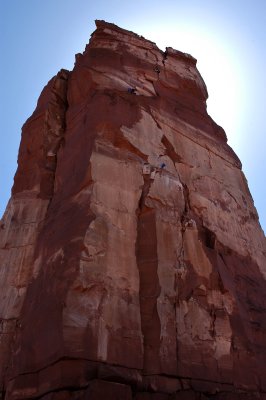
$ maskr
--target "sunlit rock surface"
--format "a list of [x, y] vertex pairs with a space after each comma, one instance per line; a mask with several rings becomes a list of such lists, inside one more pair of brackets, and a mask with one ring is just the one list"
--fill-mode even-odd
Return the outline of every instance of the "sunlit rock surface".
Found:
[[193, 57], [170, 48], [164, 53], [153, 43], [133, 33], [101, 21], [96, 21], [97, 28], [83, 54], [78, 54], [73, 72], [62, 70], [44, 88], [34, 112], [23, 127], [17, 170], [11, 198], [1, 222], [0, 310], [0, 380], [3, 400], [37, 399], [54, 400], [73, 399], [108, 400], [247, 399], [266, 399], [266, 244], [239, 160], [228, 144], [223, 129], [215, 124], [206, 111], [207, 91]]

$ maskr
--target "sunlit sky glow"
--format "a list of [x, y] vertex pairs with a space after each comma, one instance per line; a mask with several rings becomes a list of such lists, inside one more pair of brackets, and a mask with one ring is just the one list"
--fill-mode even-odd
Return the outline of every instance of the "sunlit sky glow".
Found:
[[135, 32], [155, 42], [163, 51], [166, 45], [191, 54], [198, 60], [197, 66], [207, 85], [209, 96], [207, 104], [208, 112], [216, 122], [224, 128], [227, 134], [229, 143], [241, 160], [260, 218], [261, 224], [266, 231], [266, 211], [264, 206], [266, 191], [264, 183], [266, 170], [264, 151], [266, 144], [266, 128], [264, 124], [265, 102], [264, 95], [266, 84], [266, 56], [264, 47], [266, 42], [266, 2], [262, 0], [247, 2], [236, 0], [217, 2], [210, 0], [173, 0], [155, 1], [147, 0], [129, 2], [118, 0], [99, 0], [92, 2], [88, 0], [47, 0], [43, 2], [35, 0], [11, 0], [0, 3], [0, 88], [0, 143], [2, 154], [0, 161], [0, 215], [4, 211], [9, 197], [14, 175], [22, 125], [34, 110], [40, 92], [49, 79], [62, 68], [73, 69], [74, 54], [83, 51], [91, 33], [95, 30], [94, 19], [103, 19]]
[[209, 113], [216, 122], [221, 124], [226, 131], [235, 132], [237, 133], [228, 139], [232, 147], [241, 146], [240, 130], [242, 110], [245, 108], [247, 101], [243, 93], [243, 75], [238, 72], [241, 68], [237, 58], [232, 53], [230, 47], [220, 41], [219, 38], [211, 37], [209, 33], [204, 29], [200, 30], [193, 26], [181, 26], [174, 28], [170, 28], [170, 30], [167, 25], [162, 29], [162, 33], [151, 29], [146, 29], [153, 41], [163, 50], [167, 45], [176, 48], [178, 43], [178, 49], [191, 54], [198, 60], [197, 66], [207, 85], [208, 92], [216, 95], [210, 97], [207, 104]]

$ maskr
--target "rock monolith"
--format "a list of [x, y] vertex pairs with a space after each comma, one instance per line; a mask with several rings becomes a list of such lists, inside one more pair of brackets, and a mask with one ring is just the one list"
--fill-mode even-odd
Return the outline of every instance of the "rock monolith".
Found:
[[97, 28], [83, 54], [77, 54], [73, 71], [61, 70], [43, 89], [34, 112], [24, 125], [12, 195], [1, 222], [0, 239], [0, 386], [3, 400], [37, 399], [50, 400], [78, 399], [103, 400], [193, 400], [202, 399], [223, 400], [266, 399], [266, 241], [238, 158], [228, 144], [225, 132], [209, 116], [206, 109], [207, 89], [192, 56], [170, 48], [163, 52], [151, 41], [104, 21], [96, 21]]

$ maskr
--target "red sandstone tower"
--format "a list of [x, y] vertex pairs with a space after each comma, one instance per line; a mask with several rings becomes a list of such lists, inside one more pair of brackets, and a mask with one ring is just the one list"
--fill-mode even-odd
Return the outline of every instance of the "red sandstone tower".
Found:
[[212, 399], [219, 400], [265, 399], [266, 385], [266, 244], [239, 160], [228, 144], [223, 129], [215, 124], [206, 111], [207, 90], [191, 56], [169, 48], [164, 53], [153, 43], [137, 35], [102, 21], [96, 21], [97, 28], [83, 54], [78, 54], [73, 72], [62, 70], [44, 88], [34, 112], [23, 127], [17, 170], [11, 197], [1, 223], [0, 308], [0, 387], [4, 400], [40, 399], [47, 400], [79, 399], [100, 400], [145, 400]]

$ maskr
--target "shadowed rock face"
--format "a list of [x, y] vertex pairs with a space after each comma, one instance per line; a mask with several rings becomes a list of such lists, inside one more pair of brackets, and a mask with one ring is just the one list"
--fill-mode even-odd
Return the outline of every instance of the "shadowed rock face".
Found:
[[11, 197], [1, 222], [0, 239], [0, 384], [4, 400], [37, 399], [54, 400], [73, 399], [108, 400], [249, 399], [266, 399], [266, 244], [239, 160], [227, 143], [225, 132], [211, 119], [206, 110], [207, 91], [193, 57], [169, 48], [164, 53], [153, 43], [137, 35], [102, 21], [96, 21], [97, 27], [84, 53], [76, 56], [76, 63], [72, 72], [62, 70], [44, 88], [34, 112], [23, 127], [17, 170]]

